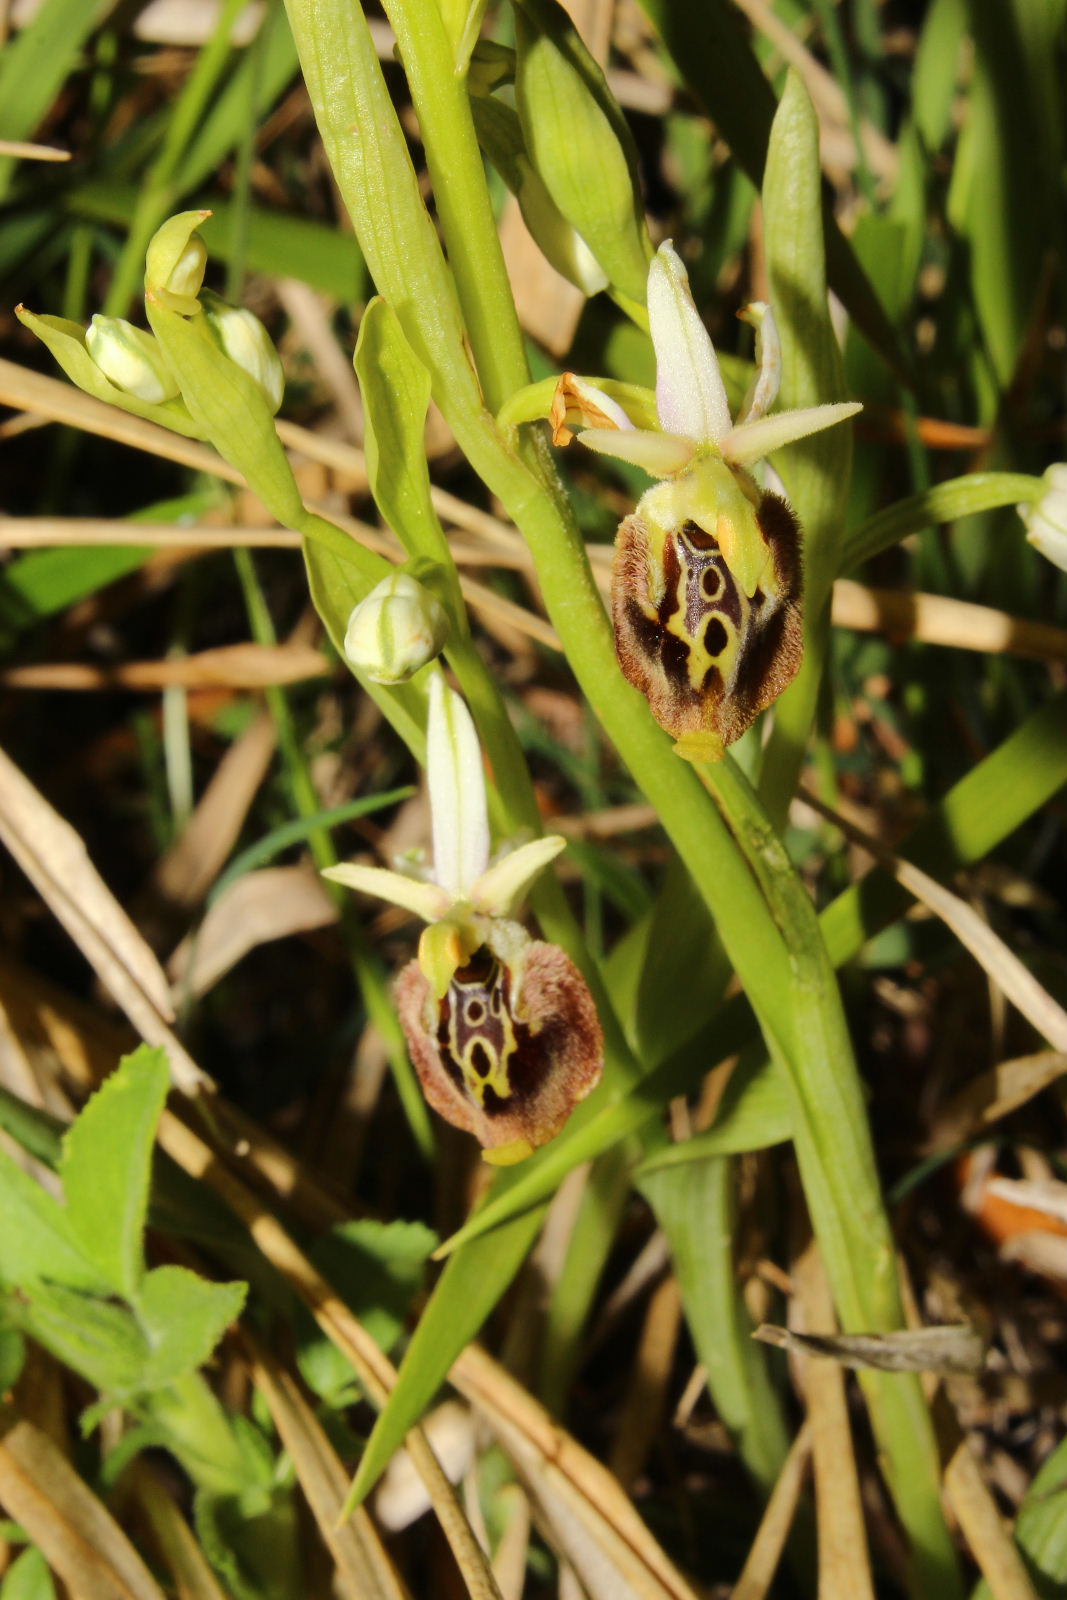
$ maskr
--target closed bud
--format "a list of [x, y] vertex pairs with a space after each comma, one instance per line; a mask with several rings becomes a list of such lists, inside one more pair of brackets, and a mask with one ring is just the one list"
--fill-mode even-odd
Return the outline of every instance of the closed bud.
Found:
[[516, 8], [516, 54], [515, 91], [527, 152], [554, 205], [585, 242], [612, 287], [634, 302], [643, 301], [651, 249], [638, 186], [636, 159], [626, 124], [597, 64], [586, 49], [565, 10], [553, 0], [523, 0]]
[[1063, 570], [1067, 570], [1067, 463], [1057, 463], [1047, 469], [1042, 480], [1046, 487], [1044, 495], [1038, 501], [1020, 504], [1017, 508], [1025, 526], [1027, 539], [1044, 557]]
[[96, 314], [86, 332], [85, 345], [95, 364], [116, 387], [147, 402], [158, 403], [175, 398], [179, 393], [179, 387], [155, 338], [125, 320]]
[[273, 415], [280, 408], [284, 392], [284, 372], [276, 349], [264, 325], [250, 310], [230, 305], [208, 290], [201, 295], [201, 304], [216, 341], [228, 357], [254, 379], [268, 400]]
[[407, 573], [398, 571], [381, 581], [352, 612], [345, 635], [344, 650], [350, 662], [375, 682], [387, 685], [404, 683], [440, 654], [448, 635], [448, 619], [445, 610], [427, 588]]
[[207, 265], [207, 249], [196, 231], [211, 214], [209, 210], [183, 212], [169, 219], [153, 236], [146, 253], [145, 291], [166, 308], [185, 316], [193, 315], [200, 310], [198, 298]]

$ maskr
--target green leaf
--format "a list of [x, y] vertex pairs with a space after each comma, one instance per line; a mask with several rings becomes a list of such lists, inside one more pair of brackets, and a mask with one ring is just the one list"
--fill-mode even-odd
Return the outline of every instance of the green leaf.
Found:
[[666, 1237], [697, 1354], [706, 1369], [708, 1388], [718, 1413], [736, 1441], [741, 1458], [764, 1494], [769, 1494], [781, 1470], [790, 1443], [778, 1397], [771, 1384], [764, 1353], [752, 1340], [753, 1325], [740, 1295], [733, 1252], [736, 1224], [732, 1195], [732, 1168], [728, 1160], [713, 1157], [681, 1169], [644, 1170], [637, 1184], [649, 1202]]
[[[829, 314], [820, 205], [821, 177], [818, 120], [800, 77], [791, 70], [773, 125], [768, 151], [763, 196], [771, 297], [782, 346], [781, 406], [797, 409], [845, 399], [841, 356]], [[852, 430], [847, 423], [801, 440], [777, 452], [775, 458], [804, 531], [804, 663], [796, 679], [776, 703], [772, 733], [764, 757], [760, 796], [775, 824], [782, 826], [797, 782], [815, 710], [829, 638], [827, 602], [837, 570], [851, 468]]]
[[792, 1136], [792, 1116], [788, 1086], [779, 1067], [767, 1058], [742, 1059], [730, 1076], [710, 1129], [655, 1153], [638, 1169], [638, 1180], [642, 1182], [646, 1175], [666, 1169], [707, 1160], [711, 1157], [742, 1153], [762, 1149], [787, 1140]]
[[0, 1281], [21, 1289], [46, 1279], [75, 1289], [105, 1290], [109, 1281], [83, 1249], [70, 1224], [68, 1213], [35, 1179], [14, 1161], [5, 1148], [0, 1147], [0, 1216], [4, 1217], [0, 1233]]
[[244, 1283], [217, 1284], [205, 1280], [186, 1268], [170, 1265], [154, 1269], [143, 1278], [134, 1300], [135, 1313], [151, 1352], [140, 1381], [147, 1390], [161, 1387], [197, 1368], [207, 1360], [229, 1325], [238, 1317], [247, 1294]]
[[[3, 138], [20, 141], [31, 136], [53, 103], [61, 86], [76, 62], [86, 37], [113, 9], [115, 0], [47, 0], [17, 36], [7, 40], [0, 55], [0, 104], [3, 108]], [[0, 199], [6, 195], [16, 166], [16, 158], [3, 155], [0, 159]]]
[[[1014, 1539], [1023, 1557], [1038, 1600], [1061, 1600], [1067, 1580], [1067, 1439], [1064, 1439], [1047, 1457], [1033, 1479], [1019, 1509], [1014, 1528]], [[972, 1592], [971, 1600], [997, 1600], [994, 1591], [983, 1578]]]
[[286, 527], [301, 529], [305, 511], [286, 454], [278, 438], [269, 404], [257, 381], [228, 357], [210, 336], [203, 313], [188, 319], [147, 297], [148, 319], [180, 384], [184, 400], [202, 438], [207, 439], [230, 465], [238, 470], [276, 518]]
[[0, 1586], [0, 1600], [55, 1600], [56, 1591], [46, 1559], [40, 1550], [31, 1546], [23, 1551], [9, 1567]]
[[515, 94], [528, 156], [560, 212], [584, 240], [613, 287], [637, 305], [644, 305], [648, 267], [652, 254], [637, 177], [638, 163], [631, 135], [600, 68], [584, 44], [567, 11], [554, 0], [522, 0], [515, 8], [516, 51]]
[[108, 1397], [132, 1396], [142, 1388], [141, 1379], [150, 1351], [131, 1312], [125, 1306], [55, 1284], [38, 1283], [22, 1290], [19, 1306], [11, 1308], [11, 1316], [34, 1339]]
[[[426, 1263], [438, 1241], [436, 1234], [419, 1222], [382, 1223], [370, 1218], [338, 1225], [314, 1244], [308, 1254], [380, 1347], [387, 1354], [399, 1338], [407, 1314], [424, 1281]], [[350, 1363], [322, 1333], [303, 1306], [298, 1311], [297, 1347], [300, 1370], [310, 1387], [328, 1403], [350, 1390], [354, 1376]]]
[[424, 431], [431, 390], [430, 373], [408, 343], [398, 319], [387, 302], [378, 296], [369, 303], [361, 323], [354, 359], [364, 401], [366, 428], [364, 448], [371, 491], [381, 512], [412, 558], [421, 557], [438, 569], [446, 590], [437, 597], [448, 602], [454, 626], [466, 627], [466, 611], [460, 594], [451, 552], [433, 505], [424, 442]]
[[170, 1072], [164, 1050], [145, 1046], [123, 1059], [118, 1068], [94, 1094], [65, 1136], [61, 1174], [72, 1233], [88, 1258], [93, 1261], [110, 1287], [128, 1301], [134, 1299], [143, 1271], [143, 1232], [146, 1218], [155, 1134], [169, 1088]]
[[[480, 1330], [487, 1316], [505, 1291], [531, 1247], [544, 1218], [544, 1208], [529, 1212], [457, 1252], [447, 1265], [417, 1324], [394, 1388], [375, 1425], [341, 1515], [348, 1515], [369, 1493], [410, 1429], [422, 1417], [458, 1355]], [[512, 1172], [502, 1169], [494, 1183], [494, 1192], [506, 1191]]]

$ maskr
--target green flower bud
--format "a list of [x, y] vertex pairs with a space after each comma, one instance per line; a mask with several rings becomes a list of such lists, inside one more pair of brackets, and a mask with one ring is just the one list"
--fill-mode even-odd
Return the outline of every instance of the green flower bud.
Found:
[[210, 291], [204, 291], [200, 299], [208, 324], [218, 344], [227, 356], [255, 380], [267, 399], [273, 415], [280, 408], [284, 392], [284, 372], [276, 349], [264, 325], [249, 309], [231, 306]]
[[122, 319], [96, 314], [85, 334], [85, 345], [95, 364], [115, 386], [147, 402], [158, 403], [175, 398], [179, 393], [179, 386], [167, 364], [162, 350], [153, 336]]
[[590, 56], [567, 13], [553, 0], [522, 0], [516, 7], [516, 100], [528, 155], [555, 205], [586, 244], [613, 288], [634, 302], [642, 303], [652, 251], [638, 187], [636, 158], [626, 124], [595, 60]]
[[449, 627], [446, 611], [427, 588], [405, 572], [397, 571], [382, 580], [351, 613], [344, 641], [344, 651], [350, 662], [375, 682], [387, 685], [404, 683], [440, 654], [448, 635]]
[[195, 230], [211, 215], [209, 210], [181, 212], [164, 223], [151, 240], [146, 256], [145, 292], [165, 307], [182, 315], [191, 316], [200, 310], [198, 296], [203, 281], [207, 260], [207, 249]]

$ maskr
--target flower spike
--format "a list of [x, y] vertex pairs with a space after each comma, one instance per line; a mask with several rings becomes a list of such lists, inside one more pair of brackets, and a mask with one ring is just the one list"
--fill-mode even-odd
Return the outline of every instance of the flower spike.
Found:
[[561, 835], [537, 839], [510, 850], [489, 866], [489, 832], [481, 753], [468, 709], [436, 670], [431, 680], [427, 740], [427, 766], [435, 857], [430, 879], [353, 863], [326, 870], [327, 878], [409, 909], [426, 921], [416, 960], [405, 966], [396, 983], [398, 1013], [427, 1101], [447, 1120], [478, 1137], [486, 1160], [502, 1165], [520, 1160], [558, 1133], [576, 1104], [593, 1090], [602, 1074], [602, 1033], [592, 997], [578, 969], [562, 950], [534, 939], [508, 916], [534, 880], [566, 845]]

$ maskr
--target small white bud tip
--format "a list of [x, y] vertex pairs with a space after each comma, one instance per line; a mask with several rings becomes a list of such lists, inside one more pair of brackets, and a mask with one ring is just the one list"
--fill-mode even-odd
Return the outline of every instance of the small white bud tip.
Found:
[[1040, 500], [1018, 505], [1017, 510], [1026, 528], [1026, 539], [1044, 556], [1062, 570], [1067, 570], [1067, 463], [1056, 463], [1048, 468], [1042, 477], [1047, 489]]
[[201, 302], [209, 323], [218, 343], [228, 357], [254, 379], [264, 393], [273, 414], [280, 408], [284, 392], [284, 371], [277, 351], [264, 325], [250, 310], [229, 305], [218, 297], [205, 291]]
[[448, 621], [446, 611], [425, 586], [405, 572], [395, 572], [382, 580], [352, 612], [345, 635], [344, 650], [351, 663], [375, 682], [387, 685], [404, 683], [440, 654], [448, 635]]
[[160, 403], [178, 396], [179, 387], [165, 360], [162, 350], [152, 335], [122, 319], [97, 314], [93, 317], [85, 339], [86, 347], [95, 364], [113, 384], [124, 391], [150, 403]]

